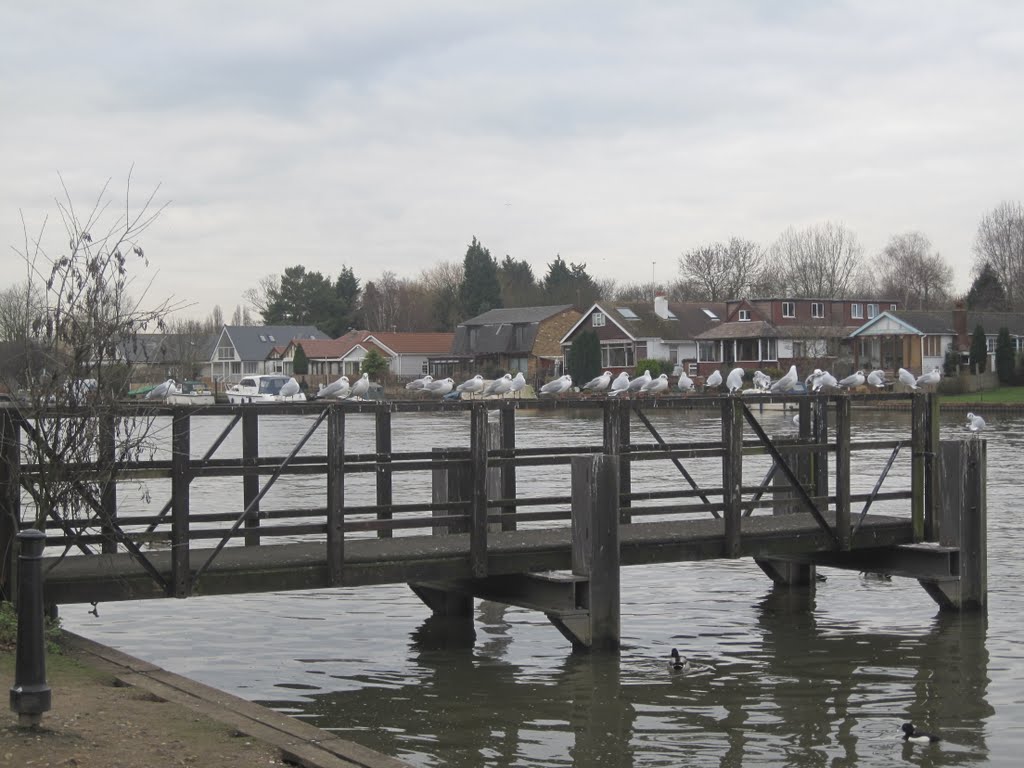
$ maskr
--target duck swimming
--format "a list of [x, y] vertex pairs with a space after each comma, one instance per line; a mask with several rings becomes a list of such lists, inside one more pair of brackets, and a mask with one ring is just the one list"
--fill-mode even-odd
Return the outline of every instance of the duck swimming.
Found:
[[689, 673], [692, 669], [690, 662], [685, 657], [681, 657], [677, 649], [673, 648], [670, 654], [670, 659], [668, 663], [669, 669], [671, 672], [682, 673]]
[[932, 743], [940, 741], [940, 737], [933, 734], [917, 730], [912, 723], [908, 722], [902, 725], [903, 736], [903, 740], [916, 743]]

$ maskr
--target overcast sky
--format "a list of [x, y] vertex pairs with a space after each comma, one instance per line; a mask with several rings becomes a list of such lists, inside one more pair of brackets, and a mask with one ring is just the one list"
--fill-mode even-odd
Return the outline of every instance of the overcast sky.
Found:
[[[190, 302], [197, 317], [219, 304], [229, 318], [244, 289], [299, 262], [334, 278], [345, 263], [365, 282], [387, 269], [409, 277], [438, 260], [460, 260], [474, 235], [495, 255], [527, 259], [539, 277], [556, 254], [620, 281], [673, 280], [682, 251], [736, 235], [769, 245], [785, 228], [838, 220], [853, 230], [870, 256], [894, 234], [920, 229], [956, 268], [956, 289], [968, 288], [978, 220], [1001, 201], [1024, 198], [1024, 2], [443, 2], [81, 2], [34, 0], [0, 7], [0, 229], [2, 288], [23, 276], [11, 247], [22, 240], [19, 209], [32, 226], [53, 210], [61, 173], [78, 203], [89, 204], [107, 178], [120, 199], [130, 166], [139, 196], [160, 184], [157, 200], [171, 204], [144, 239], [158, 294]], [[51, 228], [55, 250], [64, 236]]]

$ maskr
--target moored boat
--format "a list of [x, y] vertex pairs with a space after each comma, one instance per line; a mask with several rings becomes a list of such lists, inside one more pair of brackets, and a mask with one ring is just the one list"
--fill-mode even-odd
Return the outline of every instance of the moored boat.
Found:
[[165, 402], [172, 405], [213, 405], [215, 401], [214, 393], [201, 381], [186, 380], [172, 392], [166, 396]]
[[291, 377], [279, 374], [269, 374], [265, 375], [252, 375], [243, 377], [239, 382], [228, 389], [226, 393], [230, 404], [302, 401], [306, 400], [305, 394], [301, 391], [294, 395], [285, 397], [280, 396], [281, 388], [289, 381]]

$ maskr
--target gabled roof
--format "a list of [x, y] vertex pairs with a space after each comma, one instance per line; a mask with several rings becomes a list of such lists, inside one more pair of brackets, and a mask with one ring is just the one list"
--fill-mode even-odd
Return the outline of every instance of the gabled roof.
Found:
[[152, 364], [160, 364], [190, 360], [207, 360], [211, 358], [218, 338], [218, 334], [192, 334], [159, 333], [155, 334], [136, 334], [133, 338], [117, 343], [118, 356], [126, 362], [137, 365]]
[[651, 303], [602, 301], [594, 304], [563, 337], [561, 342], [565, 343], [592, 314], [596, 310], [600, 311], [631, 339], [662, 339], [670, 341], [692, 340], [707, 330], [717, 326], [725, 316], [726, 306], [724, 302], [694, 302], [668, 303], [667, 308], [674, 317], [662, 318], [656, 313]]
[[726, 340], [742, 338], [770, 338], [779, 337], [778, 329], [769, 322], [761, 320], [752, 320], [750, 321], [733, 321], [723, 323], [700, 334], [697, 338], [701, 340]]
[[275, 346], [285, 346], [293, 339], [307, 340], [328, 339], [327, 335], [313, 326], [229, 326], [225, 325], [222, 330], [222, 337], [226, 335], [241, 360], [265, 360]]
[[564, 305], [493, 309], [464, 321], [459, 325], [472, 326], [507, 324], [536, 323], [573, 308], [572, 305]]
[[491, 310], [457, 325], [451, 347], [451, 354], [459, 356], [474, 355], [527, 355], [532, 352], [541, 322], [573, 309], [573, 305], [557, 305], [553, 306], [499, 309]]
[[346, 343], [343, 337], [339, 339], [295, 339], [289, 345], [301, 345], [305, 354], [308, 359], [327, 360], [338, 360], [351, 345]]
[[[953, 310], [898, 310], [882, 312], [874, 318], [850, 333], [851, 337], [863, 335], [874, 335], [869, 330], [886, 319], [906, 329], [905, 334], [928, 335], [956, 335], [953, 320]], [[1024, 336], [1024, 313], [972, 311], [966, 311], [967, 334], [973, 334], [976, 327], [981, 324], [987, 335], [995, 336], [1001, 328], [1006, 327], [1012, 336]]]

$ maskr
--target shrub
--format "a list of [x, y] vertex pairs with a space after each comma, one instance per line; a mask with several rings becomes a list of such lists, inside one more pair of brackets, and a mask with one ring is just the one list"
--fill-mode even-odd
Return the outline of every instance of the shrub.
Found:
[[[15, 650], [17, 636], [18, 616], [15, 608], [10, 602], [4, 601], [0, 603], [0, 650]], [[60, 653], [58, 642], [60, 638], [60, 618], [52, 619], [46, 617], [44, 627], [44, 635], [46, 640], [48, 653]]]
[[984, 328], [979, 324], [976, 328], [972, 337], [970, 348], [970, 364], [972, 371], [979, 374], [985, 372], [987, 366], [988, 356], [986, 338]]
[[1002, 326], [998, 332], [995, 355], [996, 372], [1000, 383], [1006, 385], [1014, 384], [1015, 374], [1015, 353], [1008, 329]]
[[634, 371], [634, 376], [642, 376], [645, 370], [649, 370], [652, 377], [656, 378], [663, 373], [669, 375], [673, 375], [674, 365], [669, 360], [657, 359], [642, 359], [637, 362]]

